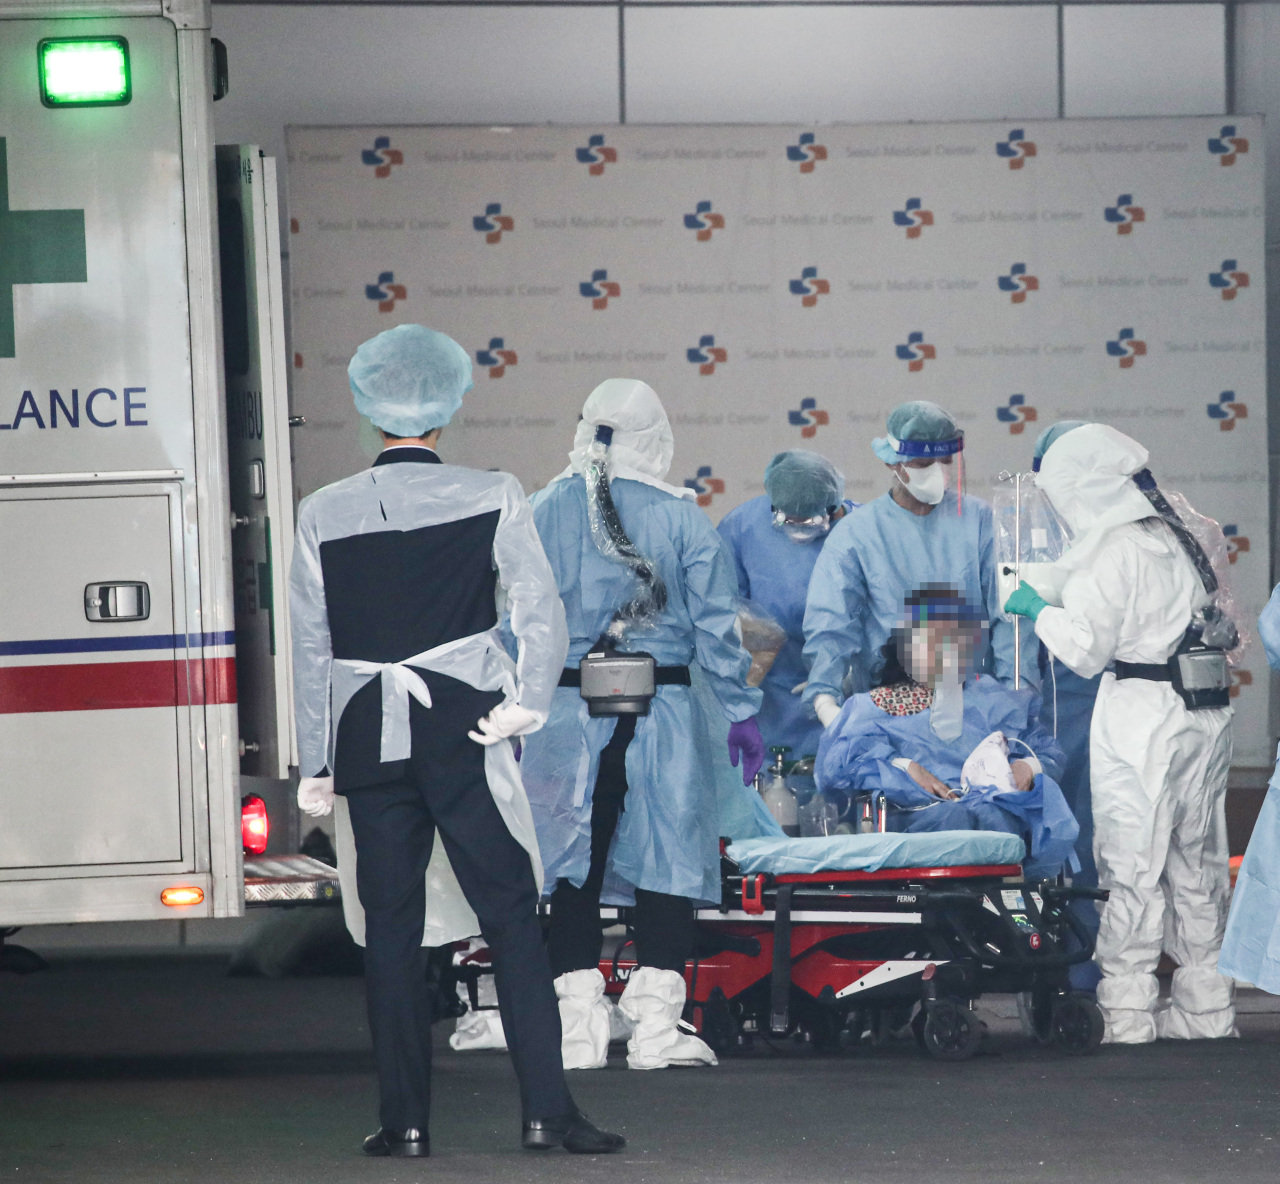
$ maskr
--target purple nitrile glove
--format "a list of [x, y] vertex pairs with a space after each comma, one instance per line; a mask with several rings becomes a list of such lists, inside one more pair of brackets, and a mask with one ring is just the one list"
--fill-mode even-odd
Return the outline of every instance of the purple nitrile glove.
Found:
[[751, 786], [765, 759], [765, 746], [755, 716], [745, 720], [731, 724], [728, 735], [728, 746], [731, 763], [736, 768], [741, 755], [743, 782], [744, 786]]

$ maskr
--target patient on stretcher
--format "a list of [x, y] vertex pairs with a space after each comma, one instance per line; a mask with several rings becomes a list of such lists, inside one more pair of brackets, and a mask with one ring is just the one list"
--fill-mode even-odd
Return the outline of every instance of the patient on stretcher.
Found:
[[974, 656], [986, 651], [986, 619], [954, 589], [926, 586], [907, 595], [903, 620], [885, 649], [885, 664], [875, 689], [850, 697], [821, 739], [815, 773], [819, 790], [845, 810], [859, 793], [885, 794], [889, 831], [988, 830], [1020, 835], [1028, 844], [1028, 874], [1053, 875], [1070, 855], [1079, 829], [1056, 781], [1063, 755], [1054, 736], [1038, 722], [1039, 697], [1030, 690], [1013, 691], [989, 675], [973, 673]]

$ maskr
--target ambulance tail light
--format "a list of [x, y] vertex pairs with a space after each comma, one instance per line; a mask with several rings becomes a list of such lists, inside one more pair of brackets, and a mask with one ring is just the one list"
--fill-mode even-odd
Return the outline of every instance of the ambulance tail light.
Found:
[[171, 907], [180, 907], [198, 905], [204, 901], [204, 890], [198, 886], [177, 886], [164, 889], [161, 894], [161, 900], [164, 905]]
[[247, 795], [242, 800], [241, 822], [242, 826], [242, 843], [246, 855], [262, 855], [266, 850], [268, 843], [270, 824], [264, 799], [256, 795]]

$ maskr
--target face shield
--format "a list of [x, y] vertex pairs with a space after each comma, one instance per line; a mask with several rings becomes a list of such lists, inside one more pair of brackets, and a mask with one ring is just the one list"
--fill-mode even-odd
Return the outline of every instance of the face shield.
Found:
[[775, 509], [772, 518], [772, 524], [775, 530], [785, 533], [789, 540], [798, 544], [807, 544], [824, 538], [831, 528], [832, 523], [830, 512], [803, 518], [787, 515], [784, 511]]

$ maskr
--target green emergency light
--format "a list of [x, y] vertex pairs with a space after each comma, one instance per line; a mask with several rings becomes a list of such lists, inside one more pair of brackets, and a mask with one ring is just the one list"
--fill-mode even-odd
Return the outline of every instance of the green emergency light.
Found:
[[121, 36], [104, 37], [45, 39], [37, 45], [41, 99], [45, 106], [54, 108], [119, 105], [127, 104], [131, 98], [131, 81], [127, 40]]

